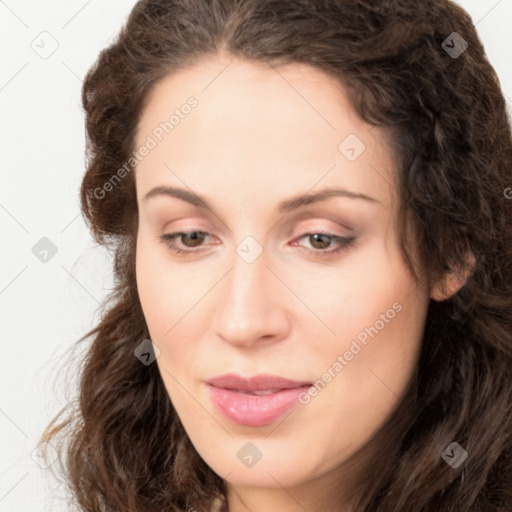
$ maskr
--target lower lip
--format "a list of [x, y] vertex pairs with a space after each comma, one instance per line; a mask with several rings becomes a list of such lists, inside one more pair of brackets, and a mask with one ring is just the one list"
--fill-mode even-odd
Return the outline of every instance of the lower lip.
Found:
[[272, 423], [285, 414], [298, 402], [299, 395], [309, 389], [310, 385], [281, 390], [275, 393], [264, 395], [251, 395], [231, 390], [216, 387], [208, 385], [211, 397], [213, 402], [219, 411], [228, 419], [240, 425], [251, 426], [264, 426]]

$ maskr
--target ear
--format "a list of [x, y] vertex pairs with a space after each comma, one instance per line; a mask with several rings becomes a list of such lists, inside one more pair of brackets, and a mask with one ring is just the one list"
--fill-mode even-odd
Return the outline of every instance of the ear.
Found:
[[447, 299], [454, 295], [465, 284], [475, 265], [475, 258], [473, 253], [469, 253], [466, 259], [466, 265], [461, 268], [455, 269], [445, 273], [443, 277], [432, 286], [430, 297], [436, 301], [442, 301]]

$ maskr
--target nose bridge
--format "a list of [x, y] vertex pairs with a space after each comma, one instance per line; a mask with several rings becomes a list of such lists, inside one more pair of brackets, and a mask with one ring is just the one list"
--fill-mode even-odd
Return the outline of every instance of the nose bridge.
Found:
[[253, 315], [261, 311], [267, 302], [267, 297], [269, 288], [268, 277], [269, 271], [267, 267], [267, 255], [262, 246], [250, 235], [240, 242], [236, 248], [232, 261], [232, 270], [229, 275], [226, 293], [226, 298], [232, 311], [237, 310], [241, 314], [237, 321], [243, 321], [248, 315], [248, 307]]
[[284, 314], [278, 301], [280, 294], [275, 292], [274, 287], [279, 285], [279, 281], [267, 267], [268, 262], [268, 255], [261, 244], [251, 236], [246, 236], [236, 247], [231, 262], [231, 270], [226, 277], [222, 291], [222, 295], [217, 306], [215, 327], [216, 333], [226, 340], [235, 343], [249, 345], [262, 336], [274, 335], [285, 326]]

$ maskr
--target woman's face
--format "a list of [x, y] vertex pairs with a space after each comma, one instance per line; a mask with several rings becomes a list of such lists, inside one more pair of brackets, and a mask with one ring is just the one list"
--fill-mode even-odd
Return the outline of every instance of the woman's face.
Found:
[[[195, 448], [208, 465], [235, 487], [293, 487], [343, 472], [345, 462], [365, 446], [397, 406], [417, 362], [429, 299], [428, 291], [417, 286], [400, 253], [396, 226], [397, 198], [393, 184], [396, 171], [391, 153], [378, 130], [358, 119], [340, 84], [318, 70], [296, 64], [280, 68], [213, 57], [163, 79], [152, 92], [137, 129], [136, 150], [146, 146], [135, 173], [140, 221], [137, 242], [137, 285], [150, 336], [160, 352], [156, 362], [170, 398]], [[213, 387], [210, 380], [227, 374], [247, 379], [254, 376], [276, 376], [295, 382], [217, 380]], [[165, 241], [161, 236], [189, 232]], [[330, 189], [342, 190], [339, 194], [321, 192]], [[192, 252], [179, 255], [174, 249]]]

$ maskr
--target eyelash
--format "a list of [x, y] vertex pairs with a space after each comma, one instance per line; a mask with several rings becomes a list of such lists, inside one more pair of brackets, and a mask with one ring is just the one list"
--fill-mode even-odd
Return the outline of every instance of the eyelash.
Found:
[[[353, 243], [356, 237], [343, 237], [328, 232], [318, 231], [320, 232], [305, 233], [298, 238], [300, 239], [316, 235], [322, 235], [331, 238], [334, 242], [338, 242], [340, 245], [337, 249], [328, 251], [315, 249], [309, 249], [298, 246], [300, 252], [312, 253], [321, 258], [327, 258], [332, 257], [348, 249]], [[160, 235], [160, 241], [166, 244], [171, 251], [178, 255], [185, 256], [193, 253], [200, 252], [197, 250], [181, 249], [177, 247], [173, 242], [174, 239], [184, 235], [195, 233], [203, 233], [208, 235], [208, 233], [198, 230], [194, 230], [186, 232], [179, 232], [168, 234]]]

